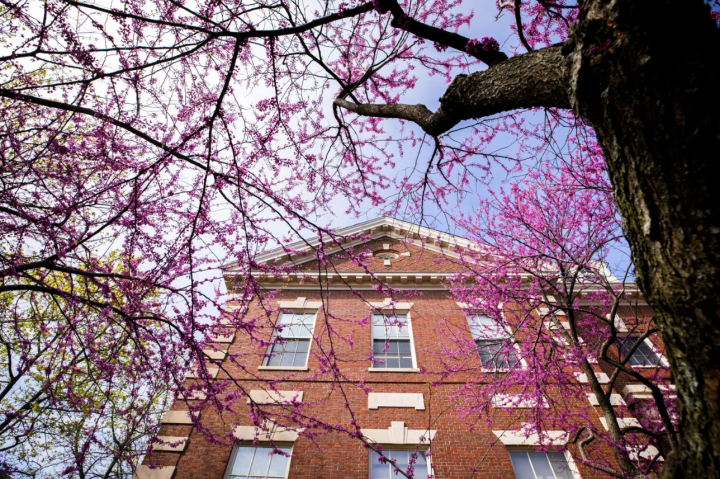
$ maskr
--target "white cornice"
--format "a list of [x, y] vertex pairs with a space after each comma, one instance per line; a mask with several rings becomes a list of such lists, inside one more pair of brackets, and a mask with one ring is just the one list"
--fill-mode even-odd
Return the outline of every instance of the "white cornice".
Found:
[[[321, 282], [324, 289], [371, 289], [380, 282], [395, 288], [438, 289], [445, 289], [443, 283], [455, 273], [421, 272], [414, 271], [410, 272], [394, 271], [390, 272], [369, 274], [362, 272], [322, 273], [323, 274], [300, 272], [279, 277], [257, 273], [253, 274], [264, 288], [271, 289], [318, 289]], [[226, 274], [226, 280], [232, 276]]]
[[[458, 259], [464, 250], [480, 251], [483, 246], [460, 237], [390, 217], [384, 216], [336, 230], [335, 237], [342, 244], [338, 245], [328, 241], [324, 242], [327, 249], [324, 254], [328, 256], [382, 237], [388, 237], [399, 240], [412, 240], [414, 245], [423, 250]], [[322, 273], [301, 271], [283, 276], [271, 276], [254, 270], [251, 274], [258, 279], [262, 287], [269, 289], [317, 289], [320, 281], [325, 289], [370, 289], [380, 281], [399, 289], [425, 289], [442, 290], [444, 279], [452, 276], [456, 273], [448, 273], [408, 271], [374, 272], [375, 279], [363, 272]], [[314, 250], [320, 245], [319, 238], [313, 238], [292, 243], [255, 256], [254, 261], [266, 264], [273, 262], [278, 265], [290, 263], [296, 267], [315, 260]], [[239, 279], [247, 273], [240, 270], [235, 263], [222, 268], [228, 290], [233, 290], [233, 279]], [[642, 295], [633, 283], [629, 283], [625, 289], [625, 299], [644, 305]], [[601, 270], [612, 284], [621, 284], [610, 272], [605, 263], [598, 263]], [[580, 296], [590, 296], [588, 291], [583, 291]], [[522, 278], [530, 274], [518, 274]], [[299, 252], [291, 254], [287, 250]]]

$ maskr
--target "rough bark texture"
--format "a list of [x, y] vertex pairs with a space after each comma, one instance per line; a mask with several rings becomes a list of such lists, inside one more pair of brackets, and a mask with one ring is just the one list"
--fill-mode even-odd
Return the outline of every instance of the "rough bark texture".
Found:
[[429, 135], [436, 136], [446, 132], [462, 120], [482, 117], [509, 110], [533, 107], [538, 105], [562, 108], [570, 108], [567, 92], [567, 62], [562, 53], [562, 44], [510, 58], [486, 70], [466, 75], [458, 75], [449, 86], [446, 92], [440, 99], [441, 106], [433, 113], [423, 105], [407, 105], [357, 104], [341, 99], [334, 100], [336, 105], [364, 116], [400, 118], [415, 122]]
[[720, 76], [720, 35], [703, 1], [653, 0], [584, 1], [579, 20], [565, 49], [570, 63], [570, 99], [576, 112], [588, 119], [596, 131], [606, 157], [619, 208], [624, 217], [639, 283], [654, 311], [665, 342], [681, 404], [681, 447], [667, 468], [674, 477], [720, 478], [720, 199]]

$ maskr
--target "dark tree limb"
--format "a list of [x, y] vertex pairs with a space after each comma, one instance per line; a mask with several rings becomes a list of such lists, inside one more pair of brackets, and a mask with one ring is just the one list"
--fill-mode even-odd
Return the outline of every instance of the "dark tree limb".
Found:
[[92, 9], [115, 17], [131, 19], [146, 23], [150, 23], [173, 28], [192, 30], [206, 34], [213, 38], [231, 37], [236, 39], [271, 38], [303, 33], [319, 26], [326, 25], [339, 20], [352, 17], [369, 12], [374, 8], [372, 2], [367, 2], [356, 7], [315, 19], [305, 24], [294, 26], [290, 28], [285, 28], [269, 30], [230, 31], [223, 28], [213, 30], [187, 23], [170, 22], [165, 20], [146, 17], [123, 11], [104, 8], [96, 5], [70, 0], [64, 0], [68, 4], [80, 8]]
[[514, 14], [516, 22], [516, 26], [519, 38], [520, 38], [521, 42], [527, 51], [533, 51], [533, 48], [529, 44], [526, 39], [524, 34], [521, 16], [521, 0], [514, 0]]
[[[584, 448], [595, 440], [595, 436], [590, 427], [584, 426], [578, 430], [574, 439], [571, 443], [576, 443], [582, 460], [584, 464], [595, 469], [603, 472], [611, 477], [622, 478], [627, 477], [624, 475], [619, 473], [613, 469], [599, 464], [589, 459]], [[578, 442], [583, 431], [587, 431], [588, 436]]]
[[416, 123], [429, 135], [437, 136], [448, 131], [461, 121], [473, 118], [479, 118], [506, 111], [524, 108], [543, 107], [569, 108], [567, 62], [562, 53], [562, 45], [557, 45], [510, 58], [486, 70], [468, 75], [458, 75], [449, 86], [444, 95], [440, 99], [441, 105], [434, 113], [423, 105], [384, 104], [359, 104], [340, 99], [334, 100], [336, 105], [363, 116], [404, 119]]
[[470, 39], [456, 33], [444, 30], [418, 21], [408, 16], [401, 8], [396, 0], [378, 0], [376, 10], [381, 13], [389, 12], [393, 17], [391, 24], [394, 27], [411, 33], [419, 37], [466, 53], [480, 60], [490, 66], [500, 63], [508, 58], [505, 53], [498, 51], [467, 51], [466, 47]]

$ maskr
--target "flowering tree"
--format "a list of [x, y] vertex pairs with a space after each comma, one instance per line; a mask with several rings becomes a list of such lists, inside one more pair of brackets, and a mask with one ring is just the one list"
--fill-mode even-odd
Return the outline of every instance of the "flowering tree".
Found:
[[[523, 423], [523, 434], [536, 434], [547, 447], [552, 443], [552, 430], [568, 431], [576, 461], [613, 477], [654, 477], [663, 461], [678, 448], [677, 416], [668, 368], [659, 351], [649, 351], [646, 341], [649, 337], [658, 345], [657, 328], [651, 315], [634, 305], [625, 281], [615, 279], [602, 259], [612, 258], [612, 248], [623, 241], [623, 229], [613, 205], [599, 149], [590, 144], [590, 151], [576, 157], [568, 151], [564, 167], [550, 166], [549, 162], [521, 182], [510, 184], [510, 190], [482, 199], [476, 213], [459, 219], [468, 236], [483, 246], [462, 256], [463, 271], [454, 278], [450, 290], [468, 313], [468, 326], [449, 323], [442, 330], [451, 345], [438, 353], [443, 363], [443, 380], [459, 375], [471, 377], [458, 395], [469, 423], [494, 419], [493, 408], [504, 408], [511, 414], [511, 424]], [[652, 400], [620, 399], [618, 383], [637, 382], [652, 392]], [[606, 429], [592, 425], [599, 410]], [[604, 446], [614, 453], [614, 463], [601, 453]], [[462, 333], [469, 327], [472, 337]], [[577, 409], [578, 402], [587, 406]]]
[[[333, 200], [346, 199], [350, 213], [359, 213], [365, 205], [387, 205], [384, 191], [393, 185], [388, 170], [410, 148], [428, 158], [419, 175], [398, 176], [399, 195], [421, 216], [428, 200], [446, 208], [452, 198], [490, 182], [498, 166], [516, 174], [527, 166], [521, 159], [555, 145], [557, 137], [597, 134], [634, 255], [638, 278], [656, 315], [678, 383], [682, 432], [678, 461], [666, 460], [690, 475], [716, 477], [720, 470], [720, 424], [717, 403], [718, 291], [717, 189], [711, 184], [718, 139], [718, 62], [709, 62], [719, 43], [717, 27], [703, 2], [586, 2], [499, 2], [499, 11], [511, 13], [518, 41], [506, 55], [493, 38], [471, 39], [455, 33], [472, 22], [450, 2], [398, 3], [392, 0], [341, 3], [263, 2], [85, 2], [73, 0], [2, 2], [2, 156], [0, 293], [40, 296], [59, 303], [66, 326], [100, 333], [109, 321], [127, 341], [127, 360], [108, 365], [101, 356], [90, 358], [110, 385], [118, 372], [146, 371], [150, 385], [162, 380], [181, 389], [189, 363], [203, 363], [203, 349], [215, 326], [209, 307], [222, 308], [223, 298], [206, 287], [218, 265], [231, 258], [252, 278], [252, 272], [287, 275], [291, 268], [256, 264], [254, 256], [282, 238], [273, 223], [282, 222], [290, 235], [311, 232], [336, 245], [332, 231], [315, 220]], [[399, 102], [415, 86], [417, 70], [452, 79], [436, 111]], [[492, 140], [507, 132], [521, 137], [517, 158], [491, 153]], [[74, 334], [52, 348], [60, 355], [86, 350], [90, 337]], [[34, 300], [20, 299], [5, 324], [23, 323]], [[231, 325], [254, 338], [256, 322], [234, 313]], [[393, 131], [380, 118], [403, 119], [401, 132]], [[259, 291], [251, 278], [240, 294], [242, 300]], [[14, 421], [20, 407], [6, 406], [6, 420]], [[77, 453], [74, 467], [83, 467], [85, 455]], [[569, 295], [559, 307], [574, 311]], [[620, 295], [607, 284], [597, 291]], [[113, 266], [101, 259], [114, 250]], [[58, 379], [48, 372], [44, 385]], [[572, 108], [579, 121], [562, 110]]]
[[164, 332], [149, 321], [140, 321], [136, 326], [147, 329], [141, 334], [132, 334], [111, 312], [91, 305], [103, 301], [109, 293], [118, 302], [124, 300], [118, 290], [102, 292], [94, 281], [53, 271], [45, 277], [45, 286], [60, 291], [83, 289], [82, 303], [64, 295], [29, 289], [2, 293], [2, 347], [0, 361], [3, 366], [0, 394], [3, 416], [0, 428], [3, 455], [3, 472], [18, 471], [33, 477], [56, 477], [59, 473], [81, 477], [128, 476], [133, 472], [133, 459], [144, 451], [146, 443], [155, 433], [155, 425], [168, 405], [170, 378], [162, 374], [149, 374], [147, 368], [158, 362], [158, 345], [155, 341]]

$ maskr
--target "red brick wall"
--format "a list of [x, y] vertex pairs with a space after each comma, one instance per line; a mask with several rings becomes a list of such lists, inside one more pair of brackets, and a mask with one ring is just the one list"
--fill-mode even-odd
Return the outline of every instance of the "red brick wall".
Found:
[[[436, 478], [471, 478], [471, 468], [477, 466], [479, 478], [513, 478], [514, 474], [507, 450], [492, 433], [492, 429], [503, 429], [512, 424], [508, 413], [498, 409], [492, 411], [493, 426], [472, 418], [463, 417], [453, 409], [453, 395], [474, 373], [456, 375], [440, 386], [430, 386], [439, 377], [435, 372], [442, 370], [438, 353], [443, 344], [441, 331], [449, 324], [466, 329], [466, 317], [456, 303], [443, 291], [420, 291], [420, 295], [407, 300], [413, 303], [410, 313], [417, 363], [426, 373], [368, 373], [371, 344], [370, 327], [354, 324], [370, 314], [370, 307], [348, 290], [331, 290], [327, 295], [315, 290], [285, 290], [282, 299], [292, 300], [298, 297], [324, 301], [328, 312], [349, 321], [331, 320], [337, 336], [354, 338], [354, 345], [333, 338], [341, 372], [348, 382], [333, 381], [330, 374], [319, 374], [319, 362], [313, 355], [329, 344], [322, 310], [317, 317], [314, 333], [319, 336], [319, 344], [313, 343], [308, 363], [309, 372], [258, 371], [265, 348], [251, 342], [242, 334], [237, 334], [228, 352], [234, 357], [223, 362], [224, 369], [248, 391], [259, 387], [255, 377], [285, 379], [276, 389], [283, 390], [304, 390], [304, 400], [313, 404], [306, 406], [304, 412], [328, 423], [349, 426], [351, 418], [339, 389], [343, 387], [358, 424], [367, 429], [388, 429], [392, 421], [403, 421], [408, 429], [437, 429], [432, 458]], [[302, 437], [295, 442], [289, 478], [368, 478], [368, 452], [358, 440], [339, 432], [317, 437], [317, 445]], [[232, 447], [208, 442], [202, 433], [191, 426], [163, 425], [160, 435], [189, 436], [189, 445], [184, 453], [155, 453], [145, 460], [165, 465], [177, 465], [175, 479], [221, 479], [226, 469]], [[395, 251], [411, 251], [411, 256], [392, 261], [392, 271], [442, 272], [456, 268], [437, 262], [439, 255], [389, 239], [379, 239], [367, 245], [370, 252], [389, 242]], [[368, 410], [366, 394], [356, 385], [360, 380], [375, 392], [424, 393], [425, 401], [432, 400], [423, 412], [405, 408], [384, 408]], [[211, 408], [201, 414], [203, 425], [216, 433], [227, 433], [234, 423], [249, 424], [245, 402], [234, 405], [238, 414], [220, 413]], [[584, 398], [564, 397], [560, 386], [556, 397], [562, 398], [569, 409], [585, 410], [592, 409]], [[375, 291], [362, 291], [365, 300], [381, 302], [386, 296]], [[249, 307], [248, 317], [262, 317], [262, 309], [255, 300]], [[270, 337], [272, 330], [270, 321], [264, 320], [265, 326], [257, 331], [259, 336]], [[606, 477], [584, 467], [580, 467], [582, 478]], [[339, 258], [336, 262], [338, 269], [350, 271], [357, 267]], [[172, 409], [187, 409], [183, 403], [177, 403]], [[601, 452], [610, 457], [609, 449], [601, 447]], [[221, 371], [217, 379], [222, 380], [228, 376]], [[621, 379], [618, 392], [628, 380]], [[603, 430], [599, 421], [594, 421], [597, 428]], [[275, 322], [277, 312], [269, 319]], [[376, 269], [384, 269], [380, 261]], [[512, 414], [523, 414], [521, 409]]]

